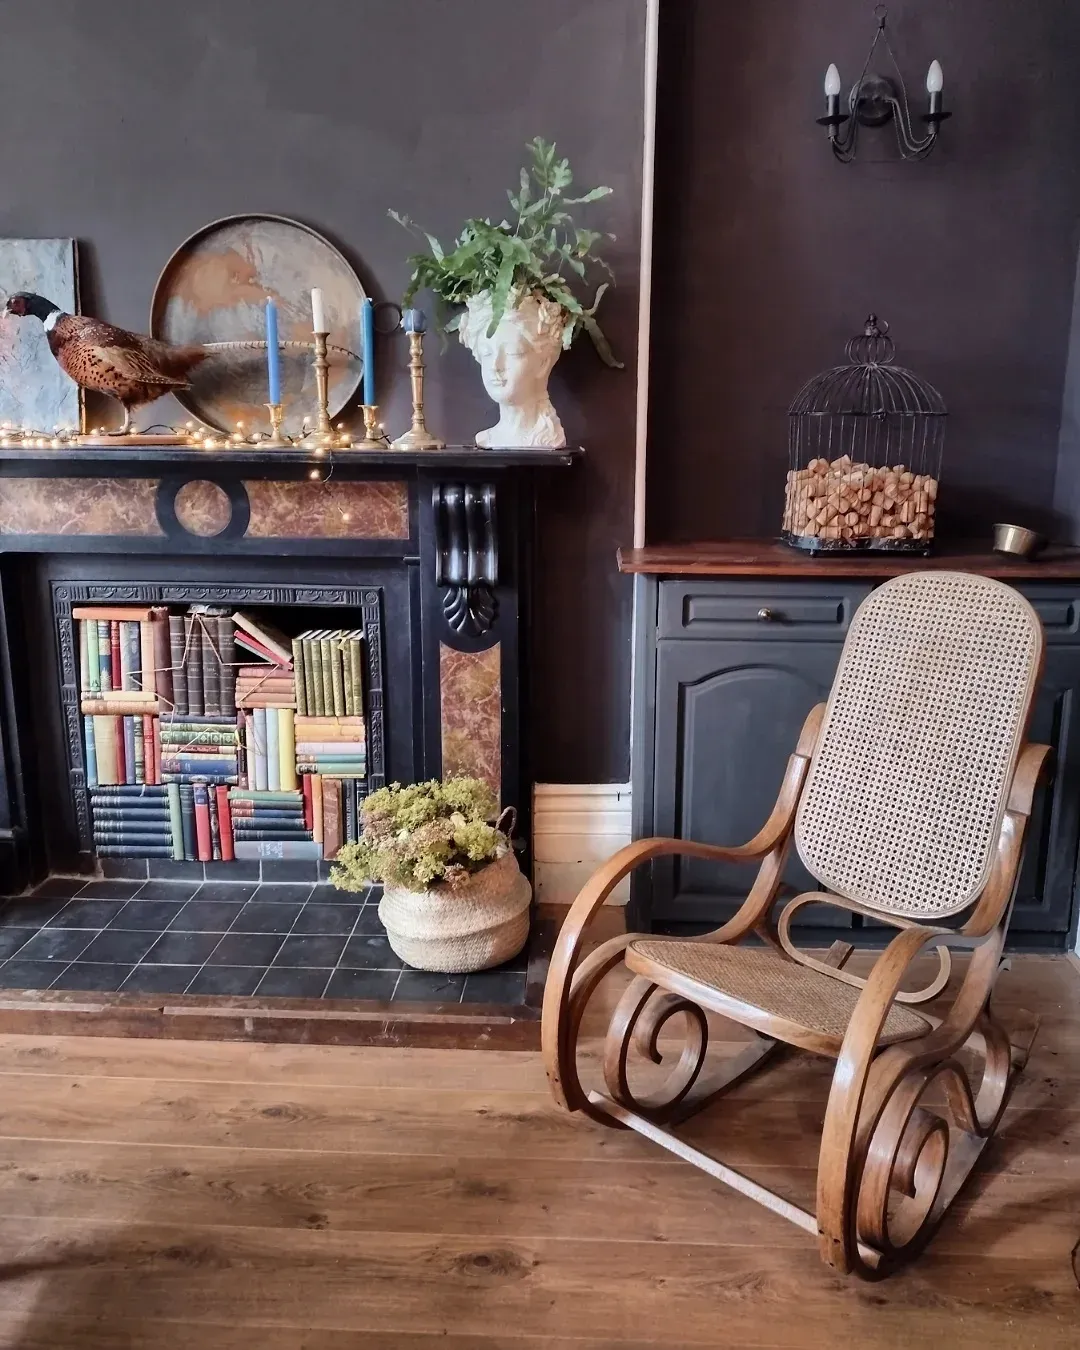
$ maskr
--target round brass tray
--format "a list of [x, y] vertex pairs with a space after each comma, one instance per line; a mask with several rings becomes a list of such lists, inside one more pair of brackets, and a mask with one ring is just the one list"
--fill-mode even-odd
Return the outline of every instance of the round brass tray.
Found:
[[151, 335], [173, 343], [238, 343], [214, 352], [193, 374], [191, 389], [176, 396], [188, 412], [220, 431], [231, 432], [240, 421], [250, 428], [268, 428], [264, 301], [270, 296], [278, 306], [281, 382], [285, 433], [298, 435], [305, 417], [314, 425], [316, 406], [315, 378], [312, 367], [310, 290], [321, 287], [329, 330], [329, 413], [334, 419], [355, 395], [362, 378], [361, 342], [360, 305], [366, 293], [351, 264], [333, 244], [307, 225], [277, 215], [245, 214], [214, 221], [192, 235], [172, 255], [156, 283], [151, 309]]

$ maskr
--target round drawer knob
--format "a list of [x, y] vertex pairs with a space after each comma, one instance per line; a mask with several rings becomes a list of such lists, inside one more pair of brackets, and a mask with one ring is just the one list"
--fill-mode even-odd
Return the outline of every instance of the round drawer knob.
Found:
[[766, 607], [762, 607], [757, 612], [757, 619], [764, 622], [772, 621], [777, 617], [772, 609]]

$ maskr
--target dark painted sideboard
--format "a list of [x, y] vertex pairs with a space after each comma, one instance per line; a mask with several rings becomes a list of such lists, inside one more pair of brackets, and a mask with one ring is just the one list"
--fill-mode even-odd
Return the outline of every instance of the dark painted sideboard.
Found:
[[[1075, 927], [1077, 857], [1080, 827], [1080, 551], [1057, 550], [1029, 564], [970, 549], [957, 549], [921, 559], [893, 555], [811, 558], [772, 542], [731, 541], [724, 543], [623, 550], [620, 570], [634, 574], [636, 635], [633, 755], [634, 836], [669, 835], [725, 844], [743, 843], [757, 831], [775, 800], [783, 770], [808, 710], [827, 695], [850, 621], [860, 601], [886, 578], [911, 570], [950, 568], [995, 576], [1014, 585], [1030, 599], [1043, 623], [1048, 641], [1045, 668], [1030, 735], [1055, 747], [1052, 775], [1040, 790], [1022, 870], [1010, 938], [1014, 948], [1061, 950]], [[728, 918], [745, 895], [752, 869], [664, 858], [639, 871], [633, 882], [629, 921], [635, 926], [699, 932]], [[852, 940], [873, 941], [889, 932], [825, 907], [807, 911], [806, 937], [826, 939], [855, 922]], [[812, 880], [793, 855], [784, 879], [798, 889], [812, 889]]]

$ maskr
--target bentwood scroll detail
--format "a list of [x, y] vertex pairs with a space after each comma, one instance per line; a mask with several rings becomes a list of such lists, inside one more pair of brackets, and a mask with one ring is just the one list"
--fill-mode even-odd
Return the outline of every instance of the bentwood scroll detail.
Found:
[[436, 552], [436, 585], [447, 588], [443, 600], [443, 613], [449, 626], [457, 633], [474, 637], [483, 635], [493, 627], [497, 616], [498, 546], [495, 488], [493, 484], [440, 484], [433, 487], [433, 511]]

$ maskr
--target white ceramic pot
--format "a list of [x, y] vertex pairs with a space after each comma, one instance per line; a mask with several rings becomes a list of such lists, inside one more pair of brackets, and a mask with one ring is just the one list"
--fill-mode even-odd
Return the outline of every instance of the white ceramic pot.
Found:
[[420, 893], [386, 885], [378, 911], [393, 951], [410, 966], [429, 971], [463, 973], [481, 970], [503, 963], [519, 953], [529, 937], [531, 886], [520, 870], [513, 853], [509, 850], [456, 888], [441, 883]]
[[488, 335], [493, 311], [490, 291], [469, 298], [459, 326], [459, 337], [480, 364], [485, 390], [500, 408], [498, 424], [476, 434], [476, 445], [488, 448], [510, 448], [530, 446], [561, 448], [567, 443], [562, 424], [547, 392], [550, 374], [561, 353], [565, 316], [561, 307], [550, 300], [539, 300], [532, 294], [513, 296], [493, 334]]

